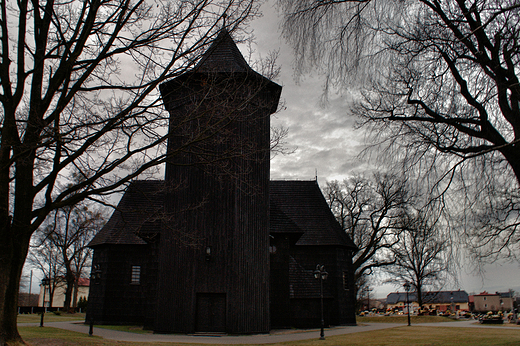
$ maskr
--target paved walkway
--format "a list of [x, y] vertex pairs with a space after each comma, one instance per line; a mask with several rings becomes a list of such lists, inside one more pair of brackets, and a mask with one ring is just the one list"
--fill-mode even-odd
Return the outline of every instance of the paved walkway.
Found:
[[[270, 334], [240, 335], [224, 335], [220, 336], [208, 335], [164, 334], [143, 334], [126, 332], [94, 327], [94, 335], [109, 340], [140, 342], [160, 342], [183, 343], [216, 344], [230, 345], [237, 344], [264, 344], [313, 339], [319, 338], [320, 330], [318, 329], [303, 331], [288, 331], [286, 330], [274, 331]], [[363, 325], [353, 326], [344, 326], [325, 329], [325, 337], [329, 336], [384, 329], [402, 326], [402, 324], [384, 323], [368, 323]], [[45, 327], [51, 327], [83, 333], [88, 333], [89, 326], [81, 322], [74, 321], [72, 322], [49, 322], [45, 323]], [[18, 324], [25, 326], [31, 325], [36, 326], [40, 324]]]
[[[276, 330], [269, 334], [246, 335], [228, 336], [230, 335], [215, 336], [209, 335], [205, 336], [199, 335], [171, 334], [143, 334], [118, 331], [94, 327], [94, 334], [108, 340], [139, 342], [160, 342], [183, 343], [216, 344], [230, 345], [237, 344], [264, 344], [313, 339], [319, 338], [320, 330], [295, 331], [281, 330]], [[403, 326], [407, 324], [387, 323], [365, 323], [355, 326], [343, 326], [325, 329], [325, 337], [329, 336], [385, 329]], [[487, 328], [515, 329], [520, 331], [520, 327], [503, 325], [502, 326], [490, 325], [482, 325], [473, 320], [468, 321], [429, 323], [415, 324], [419, 326], [450, 327]], [[71, 322], [51, 322], [45, 323], [45, 326], [68, 330], [87, 334], [90, 327], [82, 322], [73, 321]], [[38, 324], [19, 324], [22, 325], [40, 325]]]

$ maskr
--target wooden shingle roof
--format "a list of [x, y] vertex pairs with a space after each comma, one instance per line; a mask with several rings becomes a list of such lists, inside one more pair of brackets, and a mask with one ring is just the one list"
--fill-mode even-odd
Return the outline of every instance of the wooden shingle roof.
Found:
[[221, 79], [227, 82], [235, 80], [240, 84], [246, 81], [251, 81], [262, 90], [266, 91], [270, 94], [271, 102], [266, 104], [272, 114], [276, 111], [282, 87], [276, 83], [263, 76], [255, 71], [249, 66], [227, 30], [222, 28], [217, 37], [203, 55], [200, 60], [194, 68], [173, 79], [167, 81], [159, 86], [164, 103], [169, 105], [172, 100], [177, 104], [181, 101], [175, 98], [186, 87], [191, 90], [196, 90], [202, 85], [208, 82], [208, 75], [219, 78], [209, 80], [218, 85], [216, 81]]
[[[274, 216], [279, 217], [280, 214], [288, 218], [291, 222], [291, 232], [295, 232], [298, 230], [303, 233], [295, 245], [310, 245], [319, 246], [324, 245], [343, 246], [352, 248], [356, 248], [354, 244], [342, 229], [330, 210], [320, 189], [317, 181], [270, 181], [270, 208], [276, 212]], [[278, 218], [271, 221], [271, 232], [281, 232], [285, 224], [277, 224]]]
[[198, 72], [254, 72], [247, 63], [229, 33], [226, 29], [222, 29], [219, 33], [217, 37], [210, 46], [196, 66], [194, 70]]
[[[278, 233], [293, 234], [299, 237], [295, 245], [312, 245], [316, 246], [329, 245], [355, 248], [354, 244], [337, 223], [326, 202], [316, 181], [270, 181], [270, 234]], [[94, 238], [88, 246], [94, 246], [104, 244], [147, 244], [142, 235], [160, 232], [164, 215], [164, 208], [165, 196], [164, 181], [135, 181], [131, 183], [108, 222]]]
[[110, 244], [141, 245], [146, 243], [140, 235], [160, 232], [161, 226], [161, 218], [164, 208], [164, 181], [133, 181], [127, 189], [109, 220], [93, 239], [88, 246], [94, 246], [104, 244]]

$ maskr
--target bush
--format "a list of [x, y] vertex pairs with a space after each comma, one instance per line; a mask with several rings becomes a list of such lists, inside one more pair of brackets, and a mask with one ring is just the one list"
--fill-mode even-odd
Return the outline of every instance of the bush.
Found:
[[83, 311], [87, 308], [88, 302], [88, 300], [84, 297], [80, 297], [80, 298], [77, 304], [77, 307]]

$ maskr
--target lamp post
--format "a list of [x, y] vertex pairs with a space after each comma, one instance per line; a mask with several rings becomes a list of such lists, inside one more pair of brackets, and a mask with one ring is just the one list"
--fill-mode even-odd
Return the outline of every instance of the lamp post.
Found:
[[411, 324], [410, 319], [410, 313], [409, 308], [410, 310], [409, 303], [409, 294], [410, 288], [411, 286], [409, 282], [405, 282], [404, 285], [403, 285], [406, 292], [406, 298], [407, 310], [408, 326], [412, 325]]
[[[91, 275], [90, 276], [91, 282], [93, 282], [96, 284], [100, 284], [101, 278], [101, 274], [102, 272], [99, 265], [95, 265], [92, 269], [91, 271]], [[94, 322], [93, 311], [90, 311], [89, 335], [89, 336], [93, 336], [93, 328]], [[90, 302], [90, 307], [92, 307], [92, 302]]]
[[320, 340], [325, 340], [324, 333], [324, 318], [323, 297], [323, 280], [327, 279], [328, 275], [328, 274], [325, 270], [325, 269], [324, 265], [317, 264], [315, 272], [314, 270], [314, 277], [319, 280], [320, 284], [320, 293], [321, 315], [321, 325]]
[[46, 288], [46, 287], [50, 285], [50, 279], [48, 278], [43, 278], [41, 282], [41, 284], [43, 287], [43, 297], [42, 306], [43, 308], [41, 316], [40, 327], [43, 327], [44, 325], [44, 316], [46, 308], [45, 304]]

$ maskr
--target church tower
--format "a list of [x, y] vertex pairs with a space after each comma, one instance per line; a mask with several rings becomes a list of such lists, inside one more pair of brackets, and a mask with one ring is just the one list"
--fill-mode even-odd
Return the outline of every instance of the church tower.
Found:
[[161, 85], [160, 90], [170, 117], [168, 151], [173, 157], [166, 167], [165, 182], [168, 189], [165, 200], [165, 214], [170, 216], [164, 223], [160, 236], [155, 332], [201, 332], [256, 333], [270, 331], [269, 298], [269, 179], [270, 115], [276, 111], [282, 87], [251, 70], [227, 30], [223, 29], [194, 69]]

